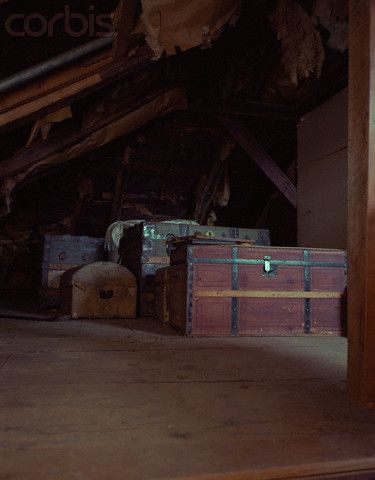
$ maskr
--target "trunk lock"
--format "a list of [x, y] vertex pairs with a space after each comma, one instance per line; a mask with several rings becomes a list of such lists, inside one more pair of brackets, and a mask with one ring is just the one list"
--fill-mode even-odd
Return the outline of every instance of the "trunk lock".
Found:
[[272, 265], [270, 256], [265, 256], [264, 259], [264, 264], [263, 268], [264, 276], [271, 277], [277, 277], [278, 275], [277, 276], [278, 271], [277, 266], [273, 265]]

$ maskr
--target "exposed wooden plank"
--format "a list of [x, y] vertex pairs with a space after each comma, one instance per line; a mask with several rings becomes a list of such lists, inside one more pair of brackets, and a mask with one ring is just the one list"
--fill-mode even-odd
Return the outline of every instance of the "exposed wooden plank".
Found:
[[151, 53], [147, 47], [134, 57], [124, 62], [114, 62], [112, 56], [108, 55], [98, 60], [93, 59], [85, 66], [77, 65], [61, 72], [53, 74], [38, 82], [3, 97], [0, 101], [0, 131], [6, 131], [62, 108], [122, 78], [132, 72], [147, 65], [151, 62]]
[[89, 59], [84, 60], [69, 66], [61, 71], [51, 73], [35, 82], [1, 96], [0, 103], [0, 113], [1, 115], [25, 104], [31, 101], [52, 93], [71, 84], [78, 82], [92, 75], [97, 74], [105, 67], [113, 63], [113, 58], [110, 52], [107, 52], [94, 55]]
[[239, 119], [231, 118], [221, 116], [218, 117], [220, 122], [226, 129], [232, 137], [244, 150], [252, 159], [254, 162], [295, 208], [297, 206], [297, 190], [296, 188], [287, 176], [273, 160], [248, 129]]
[[106, 66], [112, 66], [118, 63], [125, 63], [124, 58], [129, 50], [131, 33], [134, 26], [137, 7], [137, 0], [121, 0], [115, 14], [115, 21], [117, 28], [112, 55], [110, 50], [92, 56], [60, 71], [46, 76], [16, 91], [3, 96], [0, 100], [0, 127], [37, 112], [58, 101], [61, 102], [63, 98], [72, 96], [104, 80], [107, 74], [101, 69]]
[[154, 97], [148, 99], [146, 104], [144, 99], [139, 107], [130, 109], [126, 107], [107, 117], [101, 116], [95, 124], [76, 133], [57, 137], [52, 137], [41, 143], [26, 149], [11, 158], [0, 163], [0, 178], [5, 178], [1, 186], [0, 194], [5, 200], [6, 209], [3, 209], [2, 214], [8, 213], [10, 204], [11, 192], [20, 183], [37, 171], [55, 166], [76, 158], [95, 149], [99, 148], [128, 133], [136, 130], [155, 118], [177, 110], [186, 108], [186, 99], [185, 92], [178, 88], [154, 92]]
[[[41, 163], [48, 164], [48, 158], [55, 154], [59, 156], [64, 156], [64, 151], [68, 149], [72, 149], [71, 154], [77, 156], [85, 152], [80, 150], [79, 145], [82, 141], [88, 151], [108, 143], [127, 131], [134, 131], [153, 115], [158, 116], [157, 113], [166, 112], [183, 107], [184, 92], [178, 88], [168, 90], [160, 91], [152, 97], [146, 100], [140, 104], [138, 110], [136, 107], [126, 108], [109, 116], [101, 116], [96, 123], [75, 133], [56, 138], [51, 136], [48, 140], [18, 153], [9, 159], [0, 162], [0, 178], [11, 176], [21, 172], [27, 168], [31, 167], [35, 164]], [[131, 118], [130, 114], [138, 112], [139, 118]], [[100, 143], [96, 143], [96, 137]]]
[[31, 114], [37, 112], [41, 112], [44, 108], [49, 106], [52, 104], [56, 105], [59, 102], [95, 85], [98, 85], [102, 80], [100, 75], [96, 74], [74, 83], [73, 84], [43, 96], [35, 101], [31, 101], [25, 105], [22, 105], [11, 110], [3, 114], [0, 114], [0, 127], [11, 124], [19, 119], [27, 117]]
[[247, 291], [225, 290], [220, 291], [200, 290], [193, 295], [198, 298], [266, 298], [305, 299], [334, 299], [341, 298], [342, 296], [341, 292], [317, 291], [306, 292], [304, 291]]
[[349, 94], [349, 203], [348, 254], [349, 260], [348, 283], [349, 331], [349, 363], [348, 374], [349, 390], [351, 397], [367, 407], [375, 408], [375, 256], [375, 92], [375, 0], [350, 0], [350, 71]]
[[128, 54], [130, 42], [130, 37], [135, 25], [135, 20], [138, 2], [137, 0], [120, 0], [119, 4], [115, 13], [116, 32], [114, 41], [113, 54], [114, 58], [116, 59], [124, 57]]

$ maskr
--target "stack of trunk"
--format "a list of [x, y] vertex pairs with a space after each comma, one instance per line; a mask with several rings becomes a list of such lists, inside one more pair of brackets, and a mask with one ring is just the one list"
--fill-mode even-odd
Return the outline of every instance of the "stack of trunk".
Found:
[[44, 306], [56, 308], [60, 306], [60, 282], [64, 272], [74, 268], [96, 262], [105, 260], [104, 239], [96, 238], [72, 236], [68, 235], [47, 235], [44, 237], [41, 279], [41, 299]]
[[255, 245], [270, 245], [269, 230], [258, 230], [221, 227], [202, 226], [190, 221], [180, 221], [176, 222], [152, 223], [141, 222], [130, 228], [125, 228], [123, 237], [120, 243], [119, 253], [122, 259], [122, 264], [136, 276], [138, 283], [138, 316], [154, 316], [155, 312], [154, 306], [155, 276], [158, 269], [169, 266], [170, 258], [167, 248], [167, 241], [191, 235], [200, 235], [208, 237], [231, 238], [242, 239]]

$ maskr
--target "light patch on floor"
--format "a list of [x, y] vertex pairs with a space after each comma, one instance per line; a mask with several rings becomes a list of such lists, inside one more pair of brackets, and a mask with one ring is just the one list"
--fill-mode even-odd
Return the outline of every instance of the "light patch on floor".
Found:
[[19, 479], [160, 479], [198, 474], [361, 458], [373, 455], [375, 448], [375, 412], [362, 412], [348, 402], [346, 392], [346, 365], [347, 343], [345, 339], [324, 337], [187, 339], [149, 320], [101, 322], [79, 321], [47, 323], [3, 319], [0, 323], [0, 478]]

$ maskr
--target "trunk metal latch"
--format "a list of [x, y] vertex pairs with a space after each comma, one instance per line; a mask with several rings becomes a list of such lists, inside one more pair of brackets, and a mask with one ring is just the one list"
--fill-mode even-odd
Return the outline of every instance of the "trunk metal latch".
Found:
[[264, 275], [268, 277], [277, 277], [277, 266], [273, 265], [272, 265], [270, 256], [265, 256], [264, 259], [264, 265], [263, 267]]

